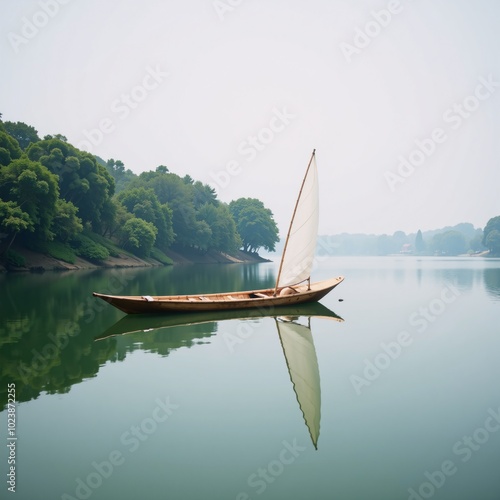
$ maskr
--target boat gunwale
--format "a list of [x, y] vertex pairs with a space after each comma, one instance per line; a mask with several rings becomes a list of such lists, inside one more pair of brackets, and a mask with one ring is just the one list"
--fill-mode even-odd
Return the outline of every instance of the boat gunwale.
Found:
[[[294, 285], [281, 287], [282, 289], [291, 288], [297, 292], [282, 296], [278, 295], [274, 296], [274, 288], [251, 290], [245, 290], [234, 292], [225, 292], [209, 293], [156, 296], [139, 295], [135, 296], [127, 295], [128, 296], [111, 295], [93, 292], [93, 296], [106, 300], [106, 298], [119, 300], [131, 303], [138, 302], [142, 304], [174, 303], [187, 304], [200, 304], [204, 303], [208, 304], [233, 303], [233, 304], [251, 301], [252, 302], [277, 301], [277, 299], [291, 299], [294, 297], [317, 294], [330, 286], [336, 286], [344, 280], [343, 276], [338, 277], [311, 283], [309, 289], [306, 284], [298, 286]], [[258, 296], [254, 297], [250, 295], [260, 293], [269, 293], [270, 295], [262, 297]], [[224, 297], [233, 297], [226, 301]], [[154, 300], [149, 301], [146, 297], [150, 297]], [[216, 298], [219, 300], [211, 300], [211, 298]], [[201, 297], [208, 299], [204, 301]]]

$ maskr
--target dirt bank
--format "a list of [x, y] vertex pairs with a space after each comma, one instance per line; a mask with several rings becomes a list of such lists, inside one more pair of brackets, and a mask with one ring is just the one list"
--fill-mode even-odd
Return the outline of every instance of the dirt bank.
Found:
[[[78, 257], [74, 264], [23, 248], [15, 248], [16, 252], [22, 255], [25, 260], [25, 267], [13, 268], [8, 269], [9, 272], [36, 271], [72, 270], [102, 268], [152, 267], [164, 265], [154, 259], [150, 258], [146, 258], [142, 259], [138, 257], [126, 254], [122, 254], [118, 257], [110, 257], [101, 263], [92, 262]], [[238, 251], [231, 255], [217, 252], [200, 252], [193, 249], [176, 249], [176, 251], [168, 251], [167, 254], [172, 260], [174, 264], [199, 263], [221, 263], [267, 262], [268, 260], [260, 257], [258, 254], [252, 254], [241, 251]], [[0, 262], [0, 272], [8, 271]]]

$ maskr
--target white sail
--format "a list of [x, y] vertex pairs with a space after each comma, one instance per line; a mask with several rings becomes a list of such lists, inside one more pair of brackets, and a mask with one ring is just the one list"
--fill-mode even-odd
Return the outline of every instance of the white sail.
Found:
[[277, 321], [279, 335], [289, 372], [296, 396], [306, 424], [309, 430], [313, 444], [316, 449], [320, 430], [320, 416], [321, 400], [319, 371], [316, 353], [311, 332], [309, 328], [298, 323]]
[[279, 271], [276, 289], [302, 282], [310, 278], [316, 246], [318, 227], [319, 214], [318, 191], [318, 177], [314, 151], [304, 178], [290, 226]]

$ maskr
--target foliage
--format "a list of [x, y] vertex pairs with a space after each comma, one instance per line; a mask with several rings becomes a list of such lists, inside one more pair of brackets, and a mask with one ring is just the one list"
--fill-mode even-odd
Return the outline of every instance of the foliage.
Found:
[[[255, 199], [247, 207], [239, 227], [229, 206], [219, 201], [214, 188], [194, 179], [189, 175], [180, 176], [173, 173], [163, 164], [154, 170], [137, 175], [126, 169], [123, 162], [112, 158], [105, 161], [71, 145], [62, 134], [45, 135], [41, 141], [35, 128], [22, 122], [2, 122], [0, 113], [0, 232], [7, 233], [1, 250], [5, 255], [16, 237], [21, 245], [36, 248], [69, 262], [74, 262], [75, 253], [93, 259], [104, 259], [109, 254], [116, 256], [123, 251], [117, 244], [143, 257], [151, 252], [162, 262], [171, 263], [165, 253], [173, 244], [180, 253], [183, 248], [232, 253], [243, 245], [245, 249], [255, 251], [262, 246], [272, 251], [277, 240], [277, 228], [270, 211]], [[244, 242], [239, 230], [246, 236]]]
[[483, 238], [482, 242], [484, 246], [488, 248], [492, 253], [496, 254], [500, 254], [500, 246], [498, 243], [498, 238], [496, 234], [490, 235], [495, 231], [500, 232], [500, 216], [497, 216], [490, 219], [489, 220], [486, 225], [483, 232]]
[[222, 203], [215, 205], [209, 202], [205, 202], [199, 209], [196, 216], [209, 227], [210, 233], [207, 243], [207, 248], [225, 252], [234, 252], [243, 244], [237, 231], [235, 222], [230, 212], [228, 205]]
[[4, 131], [0, 130], [0, 166], [5, 166], [9, 165], [12, 161], [21, 157], [22, 151], [16, 139], [14, 138]]
[[426, 248], [426, 245], [423, 239], [422, 231], [419, 229], [416, 236], [415, 241], [415, 249], [417, 253], [421, 253], [425, 252]]
[[172, 265], [173, 263], [172, 259], [169, 257], [159, 249], [157, 247], [153, 247], [150, 253], [150, 257], [151, 257], [159, 262], [164, 265]]
[[63, 199], [59, 198], [56, 202], [56, 211], [53, 220], [53, 227], [55, 236], [63, 242], [73, 239], [83, 230], [82, 221], [77, 215], [78, 209], [74, 204]]
[[160, 203], [165, 204], [172, 210], [172, 223], [176, 244], [189, 247], [197, 244], [196, 236], [198, 231], [195, 208], [193, 203], [194, 193], [190, 184], [186, 184], [179, 176], [160, 169], [154, 172], [144, 172], [135, 181], [131, 183], [131, 187], [143, 187], [147, 189], [153, 189]]
[[84, 231], [84, 235], [92, 240], [96, 243], [106, 248], [109, 254], [114, 257], [119, 257], [123, 250], [113, 243], [110, 239], [106, 238], [101, 235], [94, 233], [90, 231]]
[[59, 193], [57, 177], [39, 162], [31, 161], [25, 156], [19, 158], [0, 170], [0, 198], [9, 201], [14, 201], [23, 211], [29, 215], [31, 222], [34, 226], [38, 237], [44, 240], [49, 240], [53, 238], [52, 223], [57, 210], [56, 205]]
[[19, 253], [11, 249], [7, 251], [6, 256], [6, 262], [8, 267], [12, 267], [21, 268], [26, 266], [26, 264], [25, 257]]
[[137, 255], [147, 257], [150, 253], [156, 239], [157, 229], [153, 224], [137, 217], [131, 217], [125, 224], [122, 230], [122, 242], [125, 247], [129, 248], [137, 254]]
[[22, 150], [26, 150], [30, 143], [34, 143], [40, 141], [37, 130], [32, 126], [26, 124], [22, 122], [15, 122], [6, 121], [4, 124], [4, 128], [7, 133], [12, 137], [17, 140], [19, 145]]
[[125, 169], [124, 163], [119, 160], [110, 159], [106, 162], [100, 158], [96, 157], [97, 161], [102, 165], [106, 167], [107, 170], [113, 178], [115, 182], [115, 192], [118, 193], [122, 191], [127, 187], [129, 183], [137, 177], [130, 169]]
[[6, 202], [0, 199], [0, 229], [2, 229], [8, 233], [14, 234], [24, 230], [33, 230], [34, 228], [33, 223], [29, 215], [20, 208], [16, 202], [12, 201], [8, 201]]
[[500, 231], [496, 229], [492, 229], [494, 230], [489, 231], [485, 241], [487, 248], [489, 248], [492, 253], [496, 255], [500, 254]]
[[259, 200], [254, 198], [240, 198], [228, 204], [230, 211], [235, 221], [237, 230], [241, 238], [244, 251], [256, 252], [262, 247], [269, 251], [275, 251], [275, 245], [279, 240], [277, 226], [273, 218], [273, 214], [269, 209], [265, 208], [263, 203]]
[[458, 231], [452, 230], [435, 235], [432, 241], [432, 245], [435, 252], [439, 254], [446, 255], [457, 255], [465, 253], [467, 249], [465, 236]]
[[[241, 244], [231, 213], [217, 199], [214, 188], [193, 179], [188, 175], [182, 178], [174, 173], [170, 173], [166, 166], [159, 166], [156, 171], [144, 172], [129, 185], [130, 190], [142, 187], [147, 190], [152, 189], [161, 205], [169, 208], [170, 214], [167, 218], [167, 226], [170, 217], [176, 245], [182, 247], [191, 247], [203, 250], [213, 250], [231, 252]], [[164, 245], [159, 242], [160, 248], [165, 249]], [[160, 241], [160, 231], [158, 237]]]
[[126, 208], [128, 212], [136, 217], [153, 224], [157, 230], [157, 236], [156, 243], [159, 248], [166, 249], [170, 246], [174, 239], [174, 234], [172, 226], [172, 213], [168, 206], [160, 204], [157, 197], [152, 189], [146, 189], [142, 187], [130, 189], [123, 191], [117, 196], [117, 200]]
[[94, 230], [100, 230], [102, 211], [106, 202], [114, 193], [114, 181], [112, 177], [104, 167], [98, 163], [94, 156], [89, 153], [79, 150], [63, 140], [58, 138], [45, 139], [29, 146], [26, 152], [30, 159], [42, 163], [49, 171], [58, 176], [60, 192], [61, 197], [75, 204], [79, 209], [79, 214], [83, 222], [90, 222]]
[[76, 263], [76, 255], [73, 249], [66, 244], [58, 241], [41, 241], [36, 243], [34, 250], [36, 250], [52, 257], [66, 262], [72, 264]]
[[101, 244], [97, 243], [87, 236], [81, 234], [74, 238], [73, 245], [75, 249], [75, 253], [80, 256], [86, 259], [93, 261], [102, 261], [108, 258], [110, 254], [107, 248]]
[[482, 243], [483, 241], [483, 231], [480, 229], [478, 229], [475, 236], [474, 237], [470, 239], [469, 245], [470, 249], [470, 253], [479, 252], [487, 250], [487, 247]]

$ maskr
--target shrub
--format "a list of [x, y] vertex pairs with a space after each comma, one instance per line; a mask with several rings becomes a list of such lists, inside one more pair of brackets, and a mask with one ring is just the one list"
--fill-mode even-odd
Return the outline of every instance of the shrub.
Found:
[[76, 254], [82, 257], [92, 261], [101, 261], [106, 259], [109, 257], [110, 253], [106, 247], [94, 241], [90, 238], [84, 235], [80, 234], [73, 240], [73, 244]]
[[7, 251], [6, 258], [6, 262], [8, 267], [25, 267], [26, 263], [25, 261], [25, 257], [17, 252], [11, 249]]
[[152, 247], [150, 254], [150, 257], [158, 261], [164, 265], [172, 265], [173, 263], [172, 259], [166, 255], [166, 254], [156, 247]]
[[72, 264], [76, 263], [76, 256], [73, 250], [67, 245], [61, 242], [55, 241], [45, 241], [43, 242], [38, 242], [36, 246], [38, 251], [55, 258], [66, 262]]

